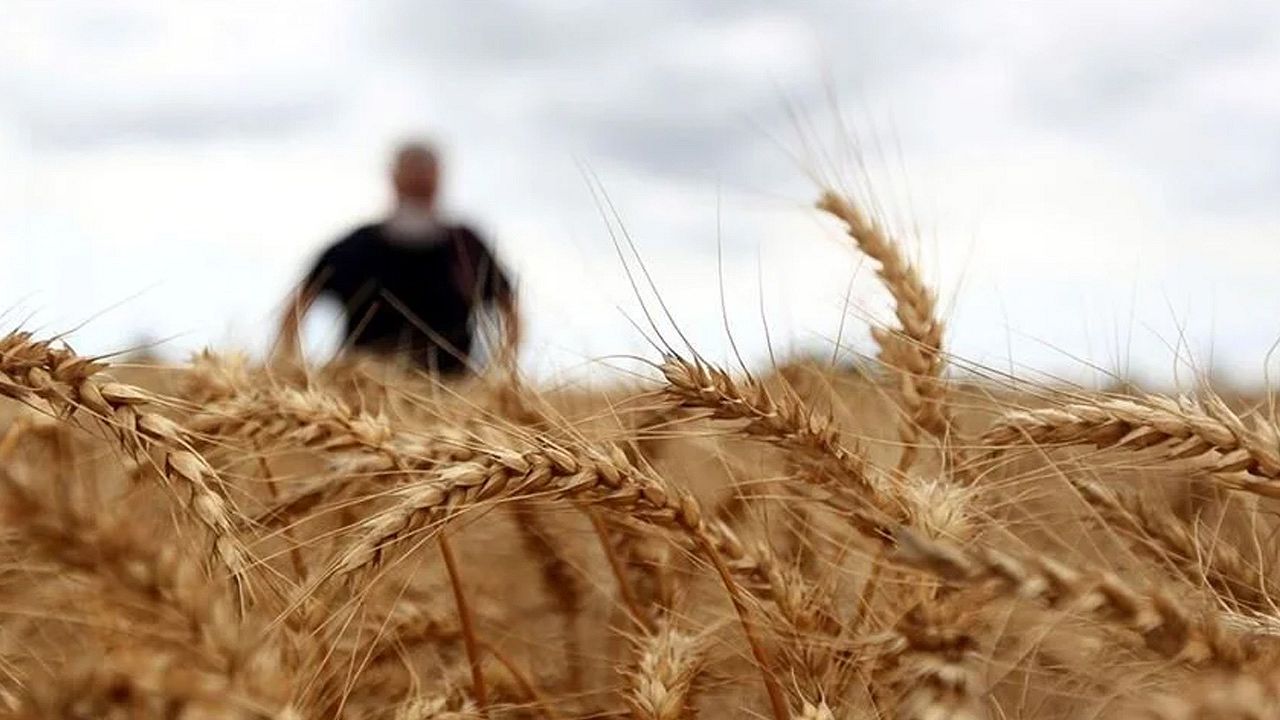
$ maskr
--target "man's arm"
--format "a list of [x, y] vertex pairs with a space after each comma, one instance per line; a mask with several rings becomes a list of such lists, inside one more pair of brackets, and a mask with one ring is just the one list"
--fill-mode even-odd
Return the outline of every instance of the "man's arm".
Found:
[[476, 302], [493, 304], [498, 310], [502, 327], [502, 337], [494, 360], [501, 365], [515, 365], [523, 335], [523, 327], [519, 311], [516, 292], [511, 281], [487, 245], [473, 229], [460, 225], [457, 237], [461, 274], [458, 279], [460, 290]]
[[286, 359], [295, 360], [301, 357], [300, 327], [301, 321], [314, 303], [319, 293], [313, 282], [305, 281], [292, 291], [286, 302], [278, 334], [272, 349], [272, 355]]
[[504, 333], [503, 341], [499, 356], [500, 363], [514, 365], [516, 363], [523, 333], [522, 323], [514, 290], [508, 287], [505, 291], [498, 294], [496, 298], [496, 303], [501, 314]]
[[320, 295], [326, 292], [333, 292], [344, 298], [345, 286], [343, 279], [350, 274], [342, 272], [343, 266], [351, 261], [350, 247], [352, 239], [361, 231], [357, 231], [325, 249], [312, 265], [303, 279], [291, 292], [285, 303], [277, 337], [272, 348], [272, 355], [293, 361], [301, 358], [300, 326], [307, 313]]

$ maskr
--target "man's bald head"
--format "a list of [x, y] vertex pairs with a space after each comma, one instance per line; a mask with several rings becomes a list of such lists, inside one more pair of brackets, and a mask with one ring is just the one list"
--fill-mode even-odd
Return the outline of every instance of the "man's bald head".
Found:
[[432, 146], [424, 142], [414, 141], [401, 144], [396, 150], [392, 165], [392, 179], [398, 201], [426, 207], [434, 206], [439, 187], [440, 165], [438, 155]]

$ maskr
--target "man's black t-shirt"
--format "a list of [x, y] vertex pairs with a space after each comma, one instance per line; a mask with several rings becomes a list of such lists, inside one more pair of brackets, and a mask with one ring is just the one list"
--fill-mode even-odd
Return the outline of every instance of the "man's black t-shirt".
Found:
[[326, 249], [307, 276], [307, 287], [313, 292], [333, 294], [345, 307], [347, 342], [353, 346], [385, 353], [403, 353], [425, 368], [445, 373], [464, 371], [472, 347], [471, 316], [473, 308], [511, 293], [510, 283], [477, 233], [464, 226], [440, 226], [432, 231], [433, 236], [410, 243], [391, 239], [384, 224], [364, 225]]

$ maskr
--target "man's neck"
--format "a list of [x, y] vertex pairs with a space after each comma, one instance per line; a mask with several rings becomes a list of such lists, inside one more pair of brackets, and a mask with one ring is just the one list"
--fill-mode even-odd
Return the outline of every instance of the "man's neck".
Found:
[[430, 244], [438, 241], [440, 223], [433, 206], [400, 202], [384, 223], [388, 238], [394, 242], [409, 244]]

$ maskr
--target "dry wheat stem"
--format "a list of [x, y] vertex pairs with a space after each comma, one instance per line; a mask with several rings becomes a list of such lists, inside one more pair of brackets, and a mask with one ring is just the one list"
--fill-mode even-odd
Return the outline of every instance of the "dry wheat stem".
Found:
[[537, 712], [549, 720], [559, 720], [560, 716], [553, 705], [539, 690], [527, 674], [520, 669], [510, 657], [500, 650], [489, 643], [481, 640], [480, 645], [484, 652], [495, 659], [507, 672], [523, 694], [526, 702], [530, 703]]
[[700, 548], [705, 556], [710, 560], [729, 596], [757, 665], [762, 675], [770, 703], [774, 720], [788, 720], [789, 711], [781, 690], [751, 616], [737, 585], [711, 539], [704, 533], [698, 537]]
[[[301, 547], [292, 528], [287, 527], [282, 530], [283, 538], [287, 545], [292, 570], [295, 577], [300, 578], [308, 576]], [[257, 465], [260, 474], [268, 489], [269, 496], [273, 502], [278, 502], [280, 493], [270, 465], [268, 461], [259, 448], [254, 447], [252, 454]]]
[[437, 534], [437, 543], [449, 577], [469, 664], [472, 680], [472, 688], [476, 702], [482, 714], [489, 705], [487, 687], [485, 682], [479, 645], [475, 628], [474, 617], [470, 607], [457, 563], [446, 533], [442, 531]]
[[636, 598], [624, 566], [611, 541], [609, 529], [605, 520], [591, 508], [586, 508], [586, 512], [619, 592], [620, 597], [631, 620], [645, 630], [649, 630], [649, 620], [648, 613], [644, 612]]
[[750, 590], [757, 599], [771, 603], [773, 609], [767, 615], [782, 646], [782, 669], [793, 676], [793, 684], [804, 685], [799, 690], [800, 694], [822, 692], [827, 669], [842, 648], [841, 633], [843, 628], [837, 618], [830, 589], [811, 581], [796, 568], [782, 566], [767, 543], [758, 543], [755, 553], [746, 553], [740, 539], [728, 526], [719, 521], [713, 521], [714, 535], [718, 540], [719, 555], [728, 561], [725, 566], [741, 579], [741, 585]]
[[582, 664], [581, 649], [577, 640], [577, 621], [583, 608], [583, 588], [577, 572], [560, 545], [554, 540], [550, 530], [539, 515], [537, 509], [526, 503], [518, 503], [512, 510], [512, 516], [525, 549], [538, 565], [540, 578], [545, 592], [555, 599], [564, 616], [564, 643], [571, 688], [582, 689], [584, 668]]
[[[537, 562], [544, 591], [558, 602], [559, 609], [563, 611], [564, 647], [571, 690], [582, 690], [585, 670], [578, 635], [578, 620], [583, 608], [583, 588], [578, 573], [562, 547], [556, 540], [534, 505], [521, 501], [512, 510], [512, 516], [526, 552]], [[503, 418], [534, 432], [550, 432], [560, 428], [544, 410], [529, 401], [531, 392], [512, 368], [504, 368], [495, 392]], [[605, 551], [611, 563], [616, 563], [616, 558], [608, 552], [607, 537], [597, 515], [584, 508], [602, 542], [606, 542]], [[622, 593], [632, 611], [639, 610], [629, 596], [629, 587], [622, 587]], [[619, 575], [618, 580], [622, 584], [626, 579]], [[557, 433], [559, 437], [569, 433]]]

